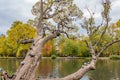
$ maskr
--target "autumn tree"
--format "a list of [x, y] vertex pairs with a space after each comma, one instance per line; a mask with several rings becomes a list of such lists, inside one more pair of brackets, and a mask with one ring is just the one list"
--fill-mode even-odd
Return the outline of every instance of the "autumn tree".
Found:
[[42, 56], [49, 57], [54, 54], [56, 54], [56, 50], [55, 46], [56, 47], [54, 38], [53, 40], [48, 41], [44, 46], [42, 50]]
[[[117, 39], [119, 39], [120, 35], [120, 30], [119, 32], [120, 28], [120, 21], [119, 19], [116, 23], [112, 23], [109, 27], [108, 32], [110, 33], [108, 33], [110, 37], [111, 34], [112, 38]], [[120, 51], [119, 46], [120, 46], [120, 42], [118, 43], [113, 45], [109, 47], [106, 51], [106, 52], [111, 53], [108, 55], [120, 55]], [[111, 38], [108, 39], [111, 40]]]
[[8, 56], [11, 57], [16, 57], [14, 56], [19, 57], [23, 57], [24, 54], [25, 56], [25, 54], [29, 49], [30, 45], [31, 47], [31, 43], [29, 44], [21, 44], [21, 40], [30, 39], [34, 39], [36, 36], [36, 29], [33, 27], [27, 24], [25, 24], [20, 21], [14, 21], [16, 22], [12, 22], [14, 23], [12, 24], [10, 29], [8, 30], [6, 35], [1, 35], [0, 40], [0, 52], [1, 56], [8, 57]]
[[6, 36], [2, 34], [1, 36], [0, 34], [0, 56], [8, 57], [6, 56], [8, 56], [7, 49], [6, 40]]
[[78, 38], [74, 39], [69, 39], [65, 37], [61, 37], [58, 42], [58, 52], [59, 56], [71, 56], [76, 57], [74, 56], [78, 57], [76, 56], [82, 57], [86, 57], [90, 56], [88, 48], [87, 49], [85, 42], [84, 44], [84, 40], [80, 39], [82, 40], [76, 39]]
[[12, 23], [14, 24], [11, 25], [11, 27], [7, 32], [7, 37], [8, 35], [7, 40], [7, 44], [9, 47], [13, 52], [11, 53], [15, 54], [16, 57], [21, 57], [19, 56], [25, 55], [25, 53], [30, 49], [28, 48], [32, 45], [30, 44], [21, 44], [22, 39], [23, 40], [30, 39], [34, 39], [36, 36], [36, 32], [35, 28], [27, 24], [25, 24], [20, 21], [16, 21]]

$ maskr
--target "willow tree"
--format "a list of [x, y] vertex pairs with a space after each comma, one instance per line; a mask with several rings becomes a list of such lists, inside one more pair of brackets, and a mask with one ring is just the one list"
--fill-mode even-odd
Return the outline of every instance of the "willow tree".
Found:
[[10, 76], [9, 77], [5, 71], [4, 70], [2, 74], [3, 80], [10, 80], [8, 79], [15, 80], [36, 80], [36, 76], [35, 74], [41, 59], [41, 52], [43, 47], [45, 43], [52, 39], [58, 37], [56, 36], [60, 36], [62, 33], [65, 34], [68, 38], [68, 32], [75, 31], [76, 29], [75, 20], [76, 20], [82, 17], [82, 13], [73, 2], [72, 0], [41, 0], [35, 4], [32, 9], [32, 12], [36, 17], [33, 24], [36, 26], [37, 34], [37, 38], [35, 40], [31, 39], [27, 40], [21, 40], [21, 44], [25, 44], [30, 43], [32, 42], [33, 44], [30, 48], [30, 49], [26, 55], [25, 59], [22, 61], [19, 67], [14, 74], [15, 75]]

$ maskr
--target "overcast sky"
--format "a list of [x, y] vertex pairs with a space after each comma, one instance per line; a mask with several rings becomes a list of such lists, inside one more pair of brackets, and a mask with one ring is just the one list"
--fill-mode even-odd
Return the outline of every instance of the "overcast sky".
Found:
[[[0, 34], [3, 34], [1, 33], [5, 34], [8, 29], [9, 29], [11, 25], [14, 21], [19, 20], [25, 22], [29, 19], [33, 19], [34, 17], [31, 13], [31, 9], [34, 4], [38, 1], [40, 0], [0, 0]], [[101, 1], [102, 0], [74, 0], [74, 1], [80, 9], [82, 9], [84, 13], [84, 16], [88, 16], [88, 13], [86, 9], [85, 8], [86, 6], [93, 10], [94, 11], [95, 9], [96, 15], [95, 15], [97, 22], [100, 22], [100, 11], [102, 10]], [[111, 12], [112, 22], [114, 22], [118, 20], [119, 18], [120, 20], [120, 0], [111, 0], [112, 2], [112, 8]]]

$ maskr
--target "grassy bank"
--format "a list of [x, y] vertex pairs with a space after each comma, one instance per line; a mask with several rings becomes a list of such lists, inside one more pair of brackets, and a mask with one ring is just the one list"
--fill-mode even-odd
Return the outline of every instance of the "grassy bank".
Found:
[[120, 55], [111, 55], [109, 58], [113, 60], [120, 60]]

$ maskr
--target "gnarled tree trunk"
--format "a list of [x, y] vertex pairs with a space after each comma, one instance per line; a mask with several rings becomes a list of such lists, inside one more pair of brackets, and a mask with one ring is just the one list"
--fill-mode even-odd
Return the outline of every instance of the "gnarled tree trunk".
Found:
[[55, 38], [57, 35], [58, 34], [53, 34], [51, 35], [50, 35], [46, 37], [42, 38], [41, 36], [38, 36], [34, 43], [34, 44], [30, 49], [30, 50], [27, 54], [25, 58], [21, 63], [15, 74], [11, 77], [8, 76], [7, 73], [3, 72], [5, 73], [2, 74], [5, 79], [6, 80], [10, 80], [8, 79], [15, 80], [36, 80], [36, 76], [35, 75], [37, 67], [38, 68], [41, 58], [41, 52], [42, 48], [46, 42], [50, 40], [51, 39]]

